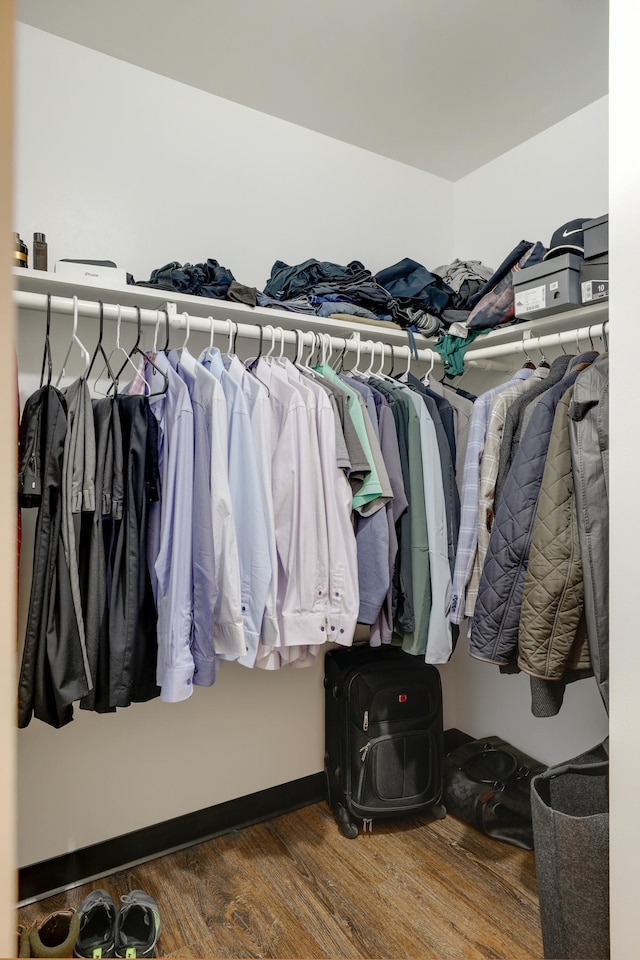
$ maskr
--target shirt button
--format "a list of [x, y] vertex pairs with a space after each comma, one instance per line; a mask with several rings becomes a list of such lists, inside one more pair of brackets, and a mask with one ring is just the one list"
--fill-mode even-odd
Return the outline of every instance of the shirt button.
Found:
[[242, 609], [242, 612], [246, 612], [246, 607], [244, 604], [241, 609]]
[[335, 626], [331, 626], [331, 631], [335, 631], [336, 627], [335, 629]]
[[320, 628], [323, 633], [325, 631], [325, 627], [323, 626]]
[[344, 633], [344, 628], [340, 628], [340, 632], [339, 630], [340, 633]]
[[340, 596], [339, 592], [335, 592], [335, 596], [338, 597]]

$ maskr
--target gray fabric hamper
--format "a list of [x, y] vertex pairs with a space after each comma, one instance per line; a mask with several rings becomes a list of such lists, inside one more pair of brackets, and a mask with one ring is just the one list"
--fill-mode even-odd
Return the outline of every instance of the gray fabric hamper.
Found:
[[609, 956], [609, 875], [608, 852], [609, 830], [608, 797], [608, 760], [596, 763], [581, 763], [582, 757], [566, 764], [550, 768], [533, 779], [531, 795], [533, 831], [544, 956], [550, 960], [606, 960]]

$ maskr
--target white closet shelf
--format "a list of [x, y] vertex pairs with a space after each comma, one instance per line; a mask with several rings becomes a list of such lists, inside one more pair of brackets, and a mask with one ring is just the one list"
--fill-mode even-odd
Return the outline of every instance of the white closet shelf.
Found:
[[[99, 300], [154, 311], [167, 302], [174, 303], [178, 314], [187, 312], [191, 318], [205, 319], [209, 317], [222, 321], [232, 320], [240, 324], [270, 326], [280, 326], [289, 331], [296, 329], [326, 333], [337, 338], [349, 337], [357, 330], [362, 340], [382, 341], [390, 345], [407, 347], [407, 334], [403, 329], [381, 322], [380, 326], [367, 322], [347, 322], [281, 310], [247, 306], [243, 304], [124, 284], [99, 285], [79, 280], [71, 281], [59, 278], [55, 273], [13, 268], [16, 291], [65, 298], [76, 296], [95, 302]], [[536, 338], [565, 334], [564, 342], [569, 343], [568, 331], [592, 328], [608, 319], [608, 302], [600, 302], [495, 330], [476, 340], [467, 355], [468, 360], [486, 358], [522, 351], [522, 340], [527, 337]], [[424, 338], [419, 333], [416, 337], [417, 347], [430, 348], [435, 338]]]

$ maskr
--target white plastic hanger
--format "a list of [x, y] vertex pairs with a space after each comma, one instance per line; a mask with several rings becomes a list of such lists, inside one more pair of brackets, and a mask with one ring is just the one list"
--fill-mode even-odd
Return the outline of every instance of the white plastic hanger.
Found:
[[269, 360], [274, 352], [276, 343], [276, 334], [278, 330], [282, 335], [283, 331], [281, 327], [275, 327], [271, 326], [271, 333], [272, 339], [271, 346], [265, 357], [265, 360]]
[[78, 297], [73, 295], [73, 326], [72, 333], [68, 348], [63, 362], [61, 371], [55, 385], [57, 389], [66, 373], [66, 366], [74, 344], [77, 346], [81, 353], [85, 363], [84, 369], [81, 378], [85, 377], [89, 369], [91, 362], [91, 355], [77, 335], [78, 321]]
[[424, 376], [422, 381], [423, 385], [428, 387], [430, 382], [431, 375], [434, 368], [435, 362], [435, 352], [429, 348], [430, 364], [429, 369]]
[[184, 341], [182, 345], [182, 350], [186, 349], [187, 345], [190, 335], [190, 315], [184, 311], [182, 315], [185, 321], [186, 333]]

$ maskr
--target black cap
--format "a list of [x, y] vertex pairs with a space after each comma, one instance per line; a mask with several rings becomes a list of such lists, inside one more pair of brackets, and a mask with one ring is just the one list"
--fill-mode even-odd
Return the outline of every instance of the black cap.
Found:
[[33, 238], [35, 243], [36, 242], [46, 242], [46, 237], [44, 233], [34, 233]]
[[579, 218], [568, 222], [559, 227], [553, 234], [551, 238], [550, 246], [543, 259], [546, 260], [567, 253], [572, 253], [578, 256], [584, 256], [584, 237], [583, 226], [590, 218]]

